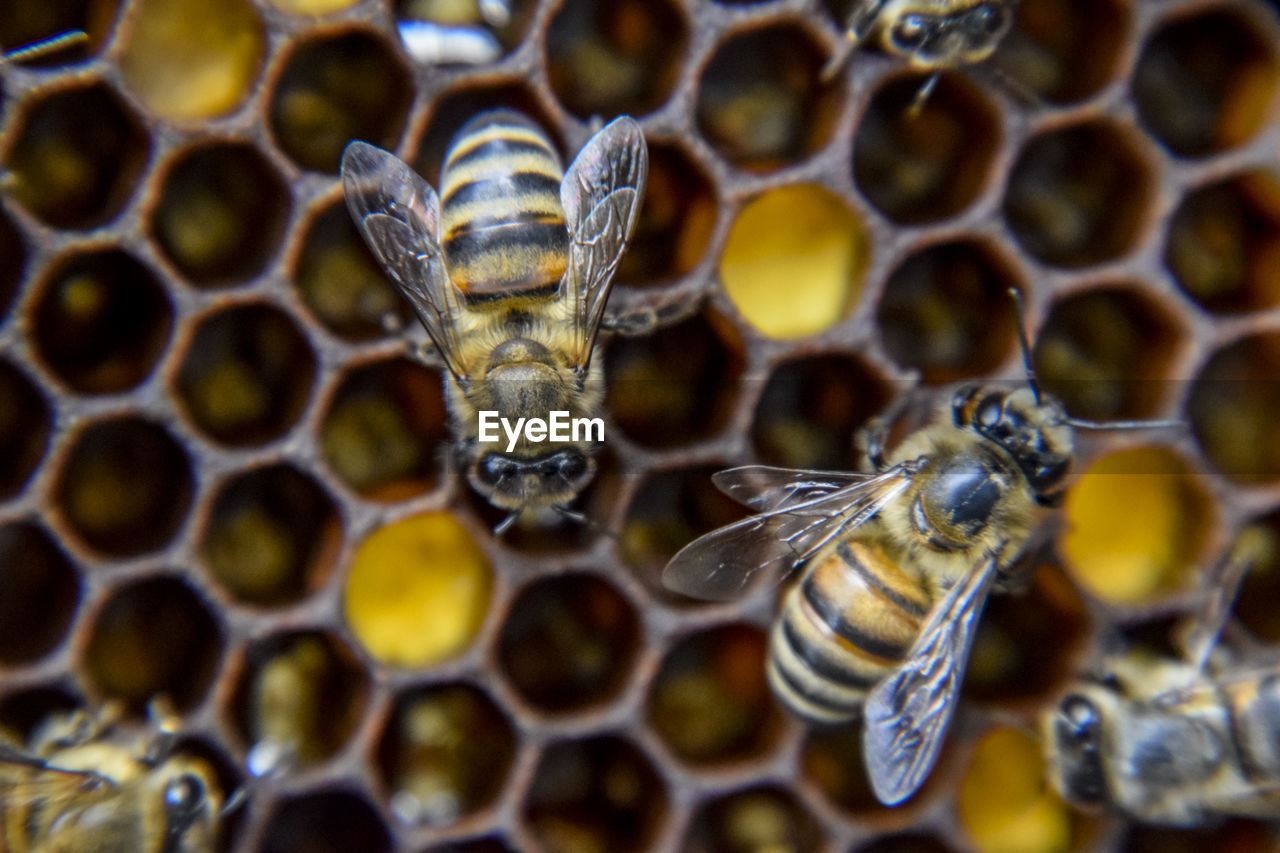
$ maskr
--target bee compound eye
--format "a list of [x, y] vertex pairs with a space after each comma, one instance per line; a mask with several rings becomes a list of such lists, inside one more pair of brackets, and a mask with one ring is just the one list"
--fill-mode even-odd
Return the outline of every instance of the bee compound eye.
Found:
[[927, 28], [927, 24], [923, 16], [916, 14], [910, 14], [901, 18], [892, 30], [892, 38], [900, 47], [907, 48], [915, 47], [923, 42]]
[[509, 475], [515, 466], [509, 461], [495, 454], [487, 455], [477, 467], [477, 477], [483, 483], [490, 486], [495, 486], [505, 477]]
[[558, 473], [567, 480], [572, 481], [578, 479], [587, 472], [587, 461], [584, 455], [580, 453], [567, 453], [560, 458], [558, 464]]
[[999, 424], [1003, 416], [1003, 400], [1000, 394], [989, 394], [979, 403], [974, 412], [974, 420], [978, 426], [989, 429]]
[[188, 813], [196, 809], [205, 798], [206, 790], [203, 781], [196, 775], [189, 773], [184, 773], [170, 780], [166, 785], [164, 793], [166, 807], [171, 811], [180, 814]]
[[1060, 707], [1060, 714], [1066, 725], [1066, 732], [1074, 742], [1087, 745], [1096, 742], [1101, 725], [1101, 715], [1092, 701], [1077, 694], [1072, 694], [1063, 700]]
[[989, 4], [977, 6], [970, 14], [974, 30], [990, 35], [994, 35], [1005, 25], [1006, 15], [1004, 8]]

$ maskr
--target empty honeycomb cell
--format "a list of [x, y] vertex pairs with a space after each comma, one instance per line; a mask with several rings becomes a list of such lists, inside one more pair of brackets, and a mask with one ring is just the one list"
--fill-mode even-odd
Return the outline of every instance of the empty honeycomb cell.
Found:
[[293, 853], [303, 850], [313, 853], [389, 853], [393, 848], [392, 840], [377, 811], [362, 794], [332, 786], [320, 790], [294, 795], [283, 799], [270, 814], [260, 849], [262, 853]]
[[841, 199], [818, 185], [799, 185], [772, 189], [755, 197], [740, 210], [731, 227], [720, 262], [719, 273], [727, 295], [745, 318], [765, 336], [777, 338], [808, 337], [841, 322], [858, 302], [871, 253], [869, 237], [860, 219]]
[[756, 627], [729, 624], [681, 639], [664, 658], [648, 697], [648, 723], [677, 756], [693, 764], [710, 765], [747, 760], [760, 756], [771, 748], [780, 726], [780, 715], [773, 703], [765, 674], [767, 637]]
[[854, 847], [852, 853], [949, 853], [953, 849], [933, 835], [911, 833], [883, 836], [871, 842]]
[[219, 117], [232, 111], [251, 93], [264, 59], [265, 39], [262, 22], [248, 0], [140, 0], [132, 7], [119, 64], [126, 84], [151, 111], [165, 118], [183, 122]]
[[1148, 153], [1139, 147], [1135, 135], [1107, 121], [1096, 120], [1045, 132], [1029, 141], [1019, 154], [1010, 174], [1003, 203], [1004, 217], [1018, 242], [1039, 260], [1058, 267], [1079, 268], [1112, 260], [1128, 252], [1139, 238], [1146, 221], [1154, 190]]
[[617, 546], [621, 558], [652, 594], [667, 602], [692, 603], [692, 600], [668, 592], [662, 584], [661, 575], [663, 568], [678, 550], [702, 534], [745, 517], [746, 510], [714, 487], [710, 477], [722, 466], [699, 466], [649, 474], [639, 487], [627, 511]]
[[117, 0], [6, 0], [4, 16], [0, 16], [0, 52], [10, 52], [70, 30], [80, 30], [88, 35], [87, 41], [67, 45], [51, 53], [17, 61], [32, 67], [47, 68], [81, 62], [90, 56], [97, 54], [114, 27], [120, 4]]
[[5, 166], [10, 172], [8, 190], [18, 202], [51, 226], [62, 228], [86, 229], [108, 222], [124, 205], [134, 188], [149, 157], [150, 142], [146, 129], [106, 84], [92, 83], [52, 90], [23, 104], [23, 112], [13, 121], [18, 133], [5, 158]]
[[872, 815], [883, 812], [884, 808], [875, 797], [864, 769], [862, 745], [862, 724], [860, 720], [854, 723], [837, 726], [808, 729], [802, 746], [799, 769], [804, 778], [816, 787], [829, 802], [845, 812], [855, 815]]
[[647, 850], [666, 818], [668, 795], [665, 783], [645, 755], [626, 739], [606, 735], [551, 743], [540, 758], [523, 806], [523, 817], [543, 849], [561, 851], [596, 850], [622, 853]]
[[133, 388], [148, 377], [167, 346], [173, 328], [173, 309], [168, 296], [153, 273], [131, 256], [119, 250], [111, 249], [64, 257], [40, 287], [32, 315], [32, 338], [37, 356], [72, 390], [84, 394], [121, 392]]
[[0, 742], [12, 744], [28, 743], [35, 732], [43, 722], [55, 716], [72, 712], [84, 706], [84, 699], [63, 686], [40, 685], [11, 691], [0, 697]]
[[510, 721], [484, 692], [468, 684], [457, 683], [414, 688], [399, 696], [377, 749], [378, 771], [392, 810], [401, 820], [411, 824], [449, 825], [466, 818], [491, 804], [502, 790], [515, 755], [516, 740]]
[[238, 473], [218, 488], [200, 534], [199, 551], [202, 562], [214, 579], [238, 600], [253, 604], [272, 606], [295, 602], [322, 587], [330, 574], [342, 541], [341, 521], [332, 499], [314, 479], [288, 465], [273, 465]]
[[594, 575], [574, 574], [538, 580], [521, 590], [503, 625], [498, 648], [500, 666], [519, 694], [533, 706], [551, 713], [569, 712], [599, 704], [615, 694], [629, 678], [640, 641], [640, 627], [633, 607], [614, 587]]
[[826, 59], [823, 49], [808, 31], [796, 23], [773, 23], [736, 33], [723, 42], [700, 72], [695, 113], [697, 127], [703, 136], [730, 164], [751, 172], [766, 173], [801, 161], [826, 145], [833, 131], [841, 95], [838, 83], [823, 83], [819, 76]]
[[634, 441], [650, 447], [668, 447], [687, 444], [710, 437], [723, 426], [729, 414], [733, 390], [744, 364], [740, 339], [723, 319], [708, 312], [645, 337], [618, 338], [610, 343], [605, 360], [607, 405], [618, 428]]
[[1198, 569], [1207, 535], [1216, 521], [1214, 508], [1184, 461], [1164, 448], [1138, 447], [1110, 453], [1094, 461], [1070, 488], [1065, 500], [1066, 530], [1060, 541], [1068, 572], [1089, 593], [1111, 604], [1147, 604], [1164, 592], [1187, 588]]
[[926, 383], [945, 383], [987, 374], [1004, 361], [1015, 344], [1015, 304], [1008, 294], [1009, 288], [1023, 286], [1010, 262], [988, 244], [964, 240], [930, 245], [909, 256], [891, 273], [875, 315], [886, 351], [900, 366], [917, 369]]
[[1246, 484], [1272, 483], [1280, 479], [1280, 444], [1277, 440], [1276, 424], [1280, 422], [1280, 395], [1275, 394], [1275, 378], [1280, 375], [1280, 333], [1257, 333], [1236, 341], [1212, 354], [1193, 382], [1187, 405], [1187, 412], [1196, 441], [1215, 469], [1238, 482]]
[[1151, 417], [1175, 390], [1168, 370], [1183, 350], [1185, 331], [1163, 306], [1139, 292], [1122, 284], [1101, 286], [1056, 302], [1036, 338], [1032, 361], [1040, 384], [1061, 401], [1071, 416], [1098, 421]]
[[69, 629], [80, 599], [80, 579], [74, 566], [43, 529], [29, 522], [13, 522], [0, 527], [0, 564], [4, 569], [0, 574], [0, 660], [6, 665], [15, 665], [37, 660], [59, 644]]
[[141, 714], [152, 699], [165, 697], [181, 712], [201, 701], [220, 665], [224, 642], [221, 626], [207, 603], [185, 581], [176, 576], [165, 574], [131, 582], [112, 591], [103, 604], [91, 613], [87, 639], [82, 651], [82, 661], [87, 677], [99, 695], [124, 701], [131, 712]]
[[328, 466], [350, 487], [365, 498], [390, 501], [399, 500], [430, 490], [441, 478], [442, 443], [447, 437], [446, 413], [439, 372], [408, 358], [399, 357], [359, 366], [343, 377], [328, 404], [320, 430], [321, 447]]
[[135, 416], [121, 416], [91, 423], [74, 438], [57, 474], [52, 501], [76, 535], [93, 548], [113, 557], [127, 557], [158, 549], [171, 540], [185, 519], [193, 496], [194, 483], [189, 461], [181, 445], [160, 425]]
[[256, 775], [280, 765], [295, 770], [327, 759], [345, 746], [363, 716], [369, 691], [368, 676], [351, 652], [329, 633], [295, 632], [258, 639], [248, 647], [233, 689], [230, 710], [237, 734], [249, 748], [248, 767]]
[[1133, 853], [1200, 853], [1207, 850], [1228, 851], [1232, 853], [1263, 853], [1274, 849], [1274, 828], [1260, 821], [1233, 819], [1216, 826], [1178, 829], [1133, 824], [1116, 841], [1118, 848]]
[[957, 803], [959, 821], [980, 853], [1052, 853], [1069, 850], [1072, 839], [1070, 814], [1065, 803], [1047, 787], [1042, 747], [1036, 739], [1019, 729], [1006, 726], [993, 729], [979, 739], [958, 790]]
[[198, 430], [216, 442], [236, 446], [265, 444], [285, 434], [301, 415], [307, 402], [316, 370], [316, 358], [303, 334], [285, 312], [265, 304], [242, 304], [217, 310], [202, 317], [194, 331], [174, 380], [177, 401]]
[[770, 376], [757, 405], [751, 435], [761, 461], [766, 464], [797, 468], [836, 470], [855, 470], [862, 462], [855, 450], [854, 433], [883, 408], [894, 394], [886, 382], [857, 359], [844, 356], [828, 355], [783, 362]]
[[27, 253], [20, 234], [10, 221], [4, 210], [0, 207], [0, 323], [4, 320], [17, 293], [27, 259]]
[[358, 546], [353, 557], [344, 592], [344, 614], [356, 636], [370, 655], [386, 664], [408, 667], [426, 667], [458, 655], [472, 643], [489, 608], [493, 573], [487, 559], [464, 528], [448, 513], [430, 513], [413, 516], [379, 527]]
[[1023, 568], [1035, 574], [1027, 594], [995, 595], [988, 600], [974, 640], [965, 676], [964, 695], [993, 704], [1045, 697], [1072, 673], [1080, 647], [1087, 637], [1089, 625], [1084, 604], [1060, 569], [1033, 561]]
[[703, 805], [695, 816], [682, 850], [692, 853], [801, 853], [820, 849], [823, 841], [822, 833], [814, 819], [787, 789], [771, 786], [760, 786], [728, 794]]
[[52, 426], [49, 406], [43, 395], [29, 378], [7, 361], [0, 360], [0, 500], [8, 499], [20, 493], [41, 462], [48, 446]]
[[303, 301], [315, 317], [335, 334], [352, 341], [363, 341], [387, 335], [388, 328], [402, 328], [411, 321], [407, 303], [399, 297], [356, 229], [345, 204], [340, 199], [320, 213], [308, 223], [292, 276]]
[[1042, 3], [1017, 3], [1015, 23], [991, 61], [1014, 83], [1013, 97], [1023, 97], [1022, 89], [1054, 104], [1071, 104], [1093, 96], [1118, 76], [1125, 44], [1131, 33], [1131, 5], [1123, 0], [1042, 0]]
[[565, 0], [551, 21], [546, 34], [547, 68], [551, 88], [568, 110], [583, 120], [625, 114], [639, 117], [660, 107], [676, 85], [688, 37], [684, 11], [666, 0], [621, 0], [603, 4], [587, 0]]
[[1272, 172], [1248, 172], [1190, 193], [1171, 217], [1165, 250], [1165, 263], [1181, 289], [1196, 303], [1213, 312], [1238, 312], [1265, 309], [1280, 302], [1280, 179]]
[[618, 267], [617, 280], [626, 285], [647, 285], [666, 282], [690, 272], [700, 263], [706, 251], [716, 224], [717, 210], [715, 190], [709, 176], [677, 146], [650, 142], [648, 178], [635, 231]]
[[185, 278], [199, 286], [212, 287], [238, 283], [258, 274], [276, 253], [288, 215], [289, 193], [280, 176], [255, 147], [240, 143], [217, 143], [187, 151], [167, 167], [158, 203], [151, 213], [150, 227], [162, 251]]
[[485, 837], [487, 838], [473, 839], [448, 844], [431, 846], [425, 853], [513, 853], [513, 849], [497, 837]]
[[917, 75], [894, 76], [873, 95], [854, 136], [853, 173], [858, 188], [884, 215], [901, 224], [941, 221], [955, 215], [972, 203], [985, 184], [995, 154], [1000, 144], [999, 115], [978, 89], [956, 74], [944, 74], [926, 101], [918, 108], [912, 107], [924, 78]]
[[1255, 556], [1235, 601], [1234, 615], [1253, 635], [1269, 643], [1280, 643], [1280, 610], [1274, 606], [1280, 595], [1280, 510], [1249, 523], [1240, 534], [1240, 538], [1249, 537]]
[[1264, 123], [1280, 70], [1280, 60], [1277, 56], [1276, 26], [1259, 27], [1233, 10], [1223, 8], [1175, 17], [1150, 37], [1139, 56], [1132, 79], [1132, 97], [1141, 123], [1173, 152], [1186, 157], [1199, 157], [1240, 145], [1253, 136]]
[[337, 174], [343, 149], [351, 140], [362, 140], [384, 148], [394, 148], [403, 129], [412, 95], [408, 74], [382, 38], [366, 32], [349, 32], [307, 40], [294, 49], [272, 91], [268, 118], [276, 141], [286, 154], [305, 169]]

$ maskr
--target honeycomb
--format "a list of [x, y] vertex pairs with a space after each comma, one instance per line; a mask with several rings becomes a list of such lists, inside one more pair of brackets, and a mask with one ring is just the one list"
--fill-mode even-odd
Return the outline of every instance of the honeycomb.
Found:
[[[139, 719], [152, 696], [168, 696], [183, 717], [182, 744], [213, 762], [226, 790], [242, 785], [262, 743], [287, 747], [293, 763], [250, 784], [248, 805], [226, 819], [223, 849], [273, 851], [870, 851], [1266, 850], [1280, 843], [1274, 828], [1241, 819], [1200, 831], [1162, 831], [1074, 813], [1045, 789], [1034, 719], [1116, 630], [1155, 631], [1194, 603], [1200, 574], [1246, 525], [1273, 545], [1247, 581], [1238, 611], [1244, 642], [1280, 642], [1280, 94], [1280, 17], [1261, 0], [1028, 0], [992, 61], [945, 75], [918, 113], [909, 109], [922, 78], [894, 57], [863, 49], [829, 82], [819, 72], [839, 44], [849, 0], [512, 0], [501, 16], [462, 0], [4, 0], [0, 42], [7, 51], [71, 27], [88, 31], [87, 44], [0, 67], [0, 726], [24, 735], [51, 711], [118, 699]], [[1060, 534], [1026, 595], [993, 598], [978, 634], [953, 736], [924, 791], [899, 810], [879, 807], [862, 774], [857, 728], [809, 731], [776, 709], [763, 678], [765, 639], [778, 592], [766, 585], [737, 605], [700, 605], [662, 589], [660, 568], [691, 537], [743, 516], [707, 479], [719, 467], [745, 463], [847, 468], [858, 462], [849, 435], [917, 379], [925, 391], [967, 378], [1016, 381], [1022, 376], [1009, 286], [1025, 293], [1038, 376], [1081, 419], [1180, 417], [1188, 429], [1085, 434]], [[636, 115], [650, 143], [651, 172], [636, 239], [621, 268], [614, 307], [658, 306], [661, 329], [605, 342], [610, 437], [599, 475], [581, 502], [589, 525], [489, 533], [500, 517], [448, 472], [441, 372], [405, 354], [409, 316], [348, 221], [336, 173], [342, 146], [355, 137], [395, 150], [435, 184], [450, 135], [476, 111], [501, 104], [527, 112], [572, 156], [601, 116]], [[397, 37], [399, 21], [492, 53], [483, 63], [432, 63]]]

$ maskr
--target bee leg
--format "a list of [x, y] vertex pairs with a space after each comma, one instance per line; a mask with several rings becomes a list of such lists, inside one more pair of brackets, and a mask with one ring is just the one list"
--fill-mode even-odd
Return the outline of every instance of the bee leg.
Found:
[[143, 762], [154, 766], [164, 761], [172, 752], [176, 741], [179, 722], [178, 715], [171, 701], [166, 697], [155, 697], [148, 703], [147, 712], [149, 731], [144, 743]]
[[888, 0], [856, 0], [846, 20], [845, 39], [837, 48], [820, 72], [820, 79], [824, 82], [829, 81], [844, 67], [852, 53], [868, 36]]
[[859, 451], [874, 472], [884, 471], [888, 466], [885, 455], [890, 432], [894, 426], [903, 415], [912, 401], [915, 389], [919, 381], [919, 373], [913, 373], [909, 379], [909, 386], [886, 409], [869, 420], [865, 426], [855, 434], [854, 440], [855, 450]]
[[701, 295], [697, 290], [681, 293], [658, 304], [647, 302], [615, 312], [608, 312], [601, 318], [601, 329], [625, 336], [637, 336], [651, 333], [657, 329], [683, 320], [695, 313], [701, 300]]

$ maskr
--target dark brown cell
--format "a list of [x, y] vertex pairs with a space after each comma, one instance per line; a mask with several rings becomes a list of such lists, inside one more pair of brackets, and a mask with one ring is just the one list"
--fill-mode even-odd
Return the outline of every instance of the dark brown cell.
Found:
[[1245, 577], [1234, 604], [1234, 615], [1253, 635], [1269, 643], [1280, 643], [1280, 610], [1273, 605], [1280, 595], [1280, 509], [1248, 523], [1240, 535], [1252, 537], [1258, 550], [1256, 560]]
[[944, 383], [983, 375], [998, 366], [1015, 346], [1015, 304], [1008, 294], [1009, 287], [1024, 288], [1016, 271], [1004, 257], [985, 243], [964, 241], [931, 245], [909, 256], [891, 273], [875, 315], [886, 351], [902, 366], [918, 370], [924, 382]]
[[202, 529], [199, 546], [202, 562], [211, 576], [237, 599], [252, 604], [274, 606], [295, 602], [321, 588], [329, 577], [342, 541], [342, 526], [332, 499], [314, 479], [288, 465], [274, 465], [239, 473], [219, 486]]
[[82, 62], [89, 57], [97, 54], [114, 27], [120, 4], [117, 0], [7, 0], [5, 13], [0, 19], [0, 51], [10, 52], [70, 30], [82, 30], [88, 34], [87, 41], [67, 45], [54, 52], [19, 61], [24, 65], [34, 68], [49, 68]]
[[1061, 267], [1080, 268], [1112, 260], [1130, 251], [1145, 227], [1154, 188], [1148, 151], [1138, 145], [1137, 136], [1121, 126], [1104, 121], [1093, 121], [1043, 133], [1027, 143], [1018, 156], [1009, 177], [1003, 205], [1004, 218], [1021, 246], [1043, 263]]
[[646, 850], [667, 816], [668, 796], [665, 783], [648, 760], [633, 744], [619, 737], [607, 735], [554, 742], [542, 753], [523, 804], [523, 818], [543, 849], [565, 849], [583, 844], [618, 853]]
[[444, 826], [461, 821], [490, 805], [504, 787], [517, 745], [510, 721], [484, 692], [468, 684], [457, 683], [410, 689], [400, 695], [377, 747], [377, 771], [392, 812], [405, 823]]
[[723, 426], [728, 415], [743, 360], [740, 341], [732, 328], [716, 314], [703, 314], [645, 337], [616, 338], [605, 352], [606, 403], [619, 429], [635, 442], [652, 447], [672, 447], [708, 438]]
[[843, 811], [857, 815], [874, 814], [885, 809], [876, 798], [865, 773], [862, 746], [862, 722], [857, 721], [846, 725], [808, 730], [801, 750], [800, 773], [831, 803]]
[[773, 786], [759, 786], [738, 791], [719, 797], [702, 805], [695, 814], [682, 849], [691, 853], [749, 853], [768, 850], [774, 853], [799, 853], [821, 849], [824, 842], [823, 834], [815, 819], [787, 789]]
[[664, 658], [648, 698], [648, 723], [675, 755], [692, 764], [703, 766], [746, 761], [763, 755], [772, 748], [780, 725], [780, 714], [774, 705], [765, 675], [767, 642], [765, 634], [753, 626], [728, 625], [690, 636], [678, 642]]
[[1152, 417], [1166, 401], [1180, 392], [1169, 369], [1185, 346], [1185, 331], [1161, 304], [1138, 291], [1122, 285], [1104, 285], [1064, 299], [1054, 304], [1034, 343], [1033, 362], [1039, 383], [1065, 405], [1071, 416], [1098, 421]]
[[912, 108], [923, 79], [917, 75], [896, 76], [876, 91], [863, 115], [854, 138], [853, 172], [857, 187], [881, 212], [899, 224], [916, 224], [944, 220], [958, 214], [972, 203], [984, 186], [1001, 139], [997, 112], [980, 91], [958, 75], [946, 73], [921, 107]]
[[1216, 470], [1241, 484], [1263, 484], [1280, 480], [1280, 445], [1276, 441], [1276, 424], [1280, 422], [1280, 396], [1277, 392], [1276, 377], [1280, 375], [1280, 333], [1260, 333], [1235, 341], [1212, 354], [1193, 382], [1187, 404], [1187, 412], [1193, 434], [1201, 450]]
[[49, 404], [30, 378], [6, 361], [0, 360], [0, 500], [6, 500], [20, 493], [41, 463], [48, 447], [52, 425]]
[[546, 34], [546, 60], [550, 86], [565, 107], [584, 121], [596, 116], [628, 114], [637, 118], [661, 106], [677, 82], [688, 36], [683, 9], [665, 0], [618, 0], [604, 4], [583, 0], [565, 0], [552, 18]]
[[342, 788], [330, 787], [319, 791], [293, 795], [282, 800], [270, 815], [261, 849], [262, 853], [293, 853], [304, 850], [310, 853], [350, 853], [355, 850], [364, 853], [387, 853], [393, 849], [392, 839], [378, 813], [364, 796]]
[[394, 501], [429, 490], [440, 481], [442, 462], [447, 451], [441, 446], [448, 436], [440, 373], [408, 358], [393, 358], [357, 367], [342, 378], [328, 403], [320, 430], [321, 445], [327, 465], [351, 488], [367, 498]]
[[820, 356], [782, 363], [769, 377], [756, 408], [752, 429], [752, 439], [762, 462], [783, 467], [829, 470], [854, 470], [864, 462], [855, 448], [855, 434], [902, 389], [894, 389], [859, 360], [844, 356]]
[[162, 575], [128, 583], [113, 590], [102, 604], [88, 615], [88, 635], [82, 654], [82, 663], [89, 680], [99, 694], [124, 701], [131, 712], [142, 714], [149, 702], [158, 697], [168, 698], [179, 711], [188, 710], [203, 698], [220, 666], [224, 646], [223, 631], [209, 603], [178, 576]]
[[1232, 10], [1212, 10], [1175, 17], [1148, 40], [1137, 61], [1132, 80], [1132, 97], [1143, 126], [1174, 153], [1186, 157], [1201, 157], [1243, 144], [1261, 128], [1280, 73], [1274, 22], [1268, 34]]
[[6, 157], [4, 166], [13, 173], [9, 190], [14, 198], [42, 221], [59, 229], [85, 229], [106, 223], [126, 204], [148, 160], [150, 143], [146, 129], [112, 89], [101, 83], [52, 90], [38, 99], [24, 104], [24, 111], [15, 121], [18, 135]]
[[714, 184], [703, 169], [677, 146], [650, 142], [649, 147], [649, 166], [648, 179], [635, 232], [618, 268], [617, 279], [618, 283], [634, 286], [661, 284], [689, 273], [702, 261], [716, 224], [717, 210]]
[[139, 417], [123, 416], [91, 423], [76, 436], [61, 463], [54, 489], [54, 503], [71, 530], [90, 547], [112, 557], [129, 557], [161, 548], [172, 539], [185, 518], [193, 497], [194, 481], [186, 452], [162, 426]]
[[81, 582], [75, 567], [41, 527], [29, 522], [13, 522], [0, 526], [0, 591], [0, 661], [7, 665], [18, 665], [37, 660], [59, 645], [70, 627], [79, 603]]
[[608, 700], [630, 677], [640, 641], [639, 624], [631, 604], [612, 586], [594, 575], [575, 574], [536, 581], [520, 591], [502, 628], [498, 649], [499, 663], [518, 693], [535, 708], [552, 713], [564, 713], [591, 707]]
[[1186, 196], [1170, 220], [1165, 247], [1165, 264], [1184, 293], [1201, 307], [1218, 314], [1263, 310], [1280, 302], [1280, 202], [1280, 180], [1274, 172], [1249, 172], [1195, 190]]
[[293, 279], [303, 302], [315, 317], [333, 333], [351, 341], [362, 341], [385, 336], [398, 333], [393, 328], [405, 329], [418, 323], [411, 316], [407, 301], [401, 298], [357, 231], [345, 203], [341, 199], [315, 216], [305, 227], [305, 233], [293, 272]]
[[929, 835], [910, 833], [885, 836], [872, 842], [855, 847], [851, 853], [950, 853], [952, 848], [936, 837]]
[[255, 147], [241, 143], [216, 143], [185, 152], [164, 171], [158, 204], [151, 213], [150, 228], [159, 248], [189, 282], [201, 287], [219, 287], [239, 283], [260, 273], [277, 252], [289, 211], [289, 193], [280, 175]]
[[1206, 850], [1227, 851], [1234, 853], [1263, 853], [1274, 848], [1273, 830], [1264, 822], [1251, 820], [1234, 819], [1215, 827], [1180, 829], [1160, 827], [1146, 827], [1135, 824], [1125, 832], [1119, 840], [1120, 848], [1135, 853], [1199, 853]]
[[27, 251], [20, 234], [5, 213], [0, 208], [0, 322], [3, 322], [16, 295], [27, 263]]
[[722, 42], [700, 73], [695, 115], [697, 126], [704, 138], [732, 165], [753, 172], [766, 173], [803, 160], [826, 144], [833, 130], [839, 98], [838, 83], [820, 81], [820, 72], [827, 58], [807, 30], [796, 24], [772, 24], [739, 32]]
[[[1121, 60], [1126, 42], [1132, 31], [1130, 5], [1122, 0], [1042, 0], [1036, 3], [1017, 3], [1015, 25], [991, 60], [1006, 78], [1012, 78], [1010, 96], [1016, 99], [1040, 97], [1053, 104], [1070, 104], [1089, 98], [1114, 81], [1122, 71]], [[992, 75], [994, 85], [1000, 85], [999, 75]]]
[[22, 688], [6, 694], [0, 698], [0, 726], [16, 737], [19, 743], [26, 744], [42, 723], [53, 716], [67, 714], [84, 707], [85, 702], [82, 696], [67, 687], [55, 684]]
[[37, 355], [73, 391], [85, 394], [111, 393], [129, 390], [148, 378], [168, 344], [173, 326], [173, 309], [169, 297], [155, 275], [132, 256], [118, 250], [103, 250], [61, 258], [39, 289], [33, 309], [33, 341]]
[[498, 837], [484, 837], [486, 838], [473, 839], [440, 845], [433, 845], [425, 849], [421, 853], [514, 853], [514, 849]]
[[244, 304], [214, 311], [201, 319], [187, 347], [185, 357], [175, 377], [175, 395], [185, 414], [202, 434], [219, 443], [234, 446], [247, 446], [267, 443], [285, 434], [301, 416], [310, 395], [316, 369], [315, 355], [303, 334], [287, 314], [267, 304]]
[[365, 32], [347, 32], [308, 39], [291, 52], [279, 77], [272, 85], [269, 114], [270, 128], [279, 147], [303, 169], [337, 174], [343, 149], [354, 138], [385, 148], [394, 148], [402, 132], [412, 93], [406, 69], [402, 66], [381, 36]]

